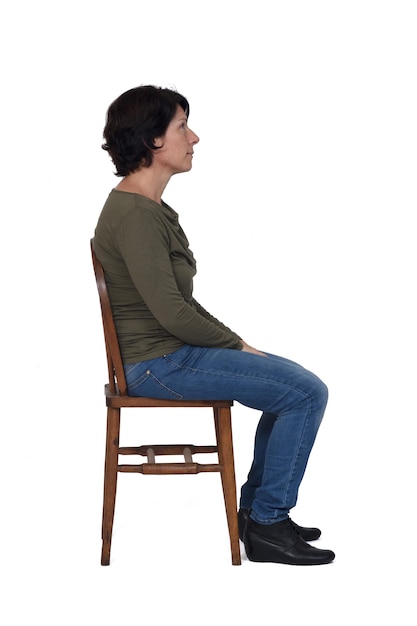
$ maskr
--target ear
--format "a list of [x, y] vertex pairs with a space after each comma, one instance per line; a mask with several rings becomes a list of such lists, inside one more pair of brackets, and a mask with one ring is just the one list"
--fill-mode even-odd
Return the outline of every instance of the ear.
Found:
[[163, 138], [161, 137], [155, 137], [153, 141], [153, 146], [156, 148], [161, 148], [163, 145]]

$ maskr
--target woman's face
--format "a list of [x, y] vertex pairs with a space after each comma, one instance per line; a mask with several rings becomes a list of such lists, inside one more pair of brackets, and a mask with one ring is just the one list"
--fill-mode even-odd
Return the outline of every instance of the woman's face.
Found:
[[154, 163], [164, 168], [169, 175], [188, 171], [192, 168], [193, 149], [195, 144], [199, 142], [199, 137], [188, 127], [187, 116], [182, 108], [178, 105], [176, 113], [169, 125], [164, 136], [155, 139], [154, 144], [158, 149], [154, 151]]

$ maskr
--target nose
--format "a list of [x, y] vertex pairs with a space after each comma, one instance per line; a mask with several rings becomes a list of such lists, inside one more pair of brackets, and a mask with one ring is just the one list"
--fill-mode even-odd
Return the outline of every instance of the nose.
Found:
[[190, 135], [189, 140], [189, 142], [194, 145], [198, 143], [200, 139], [199, 138], [190, 128], [189, 131]]

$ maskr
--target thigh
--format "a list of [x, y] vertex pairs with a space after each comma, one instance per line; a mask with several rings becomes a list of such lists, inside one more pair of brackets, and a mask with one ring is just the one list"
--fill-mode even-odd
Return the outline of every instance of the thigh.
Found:
[[318, 392], [326, 393], [325, 386], [316, 376], [298, 364], [285, 358], [270, 354], [263, 356], [232, 349], [203, 348], [191, 346], [186, 346], [170, 355], [163, 357], [165, 365], [165, 377], [163, 381], [166, 386], [185, 399], [226, 399], [235, 400], [247, 406], [276, 414], [280, 411]]

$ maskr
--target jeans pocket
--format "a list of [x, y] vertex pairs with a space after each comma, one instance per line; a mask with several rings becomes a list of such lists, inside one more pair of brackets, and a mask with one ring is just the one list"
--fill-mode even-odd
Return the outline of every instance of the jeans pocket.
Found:
[[162, 399], [175, 399], [179, 400], [183, 398], [181, 394], [172, 389], [164, 380], [163, 372], [157, 371], [164, 368], [153, 367], [151, 371], [148, 366], [145, 370], [142, 362], [137, 364], [129, 365], [125, 366], [125, 372], [129, 395]]

